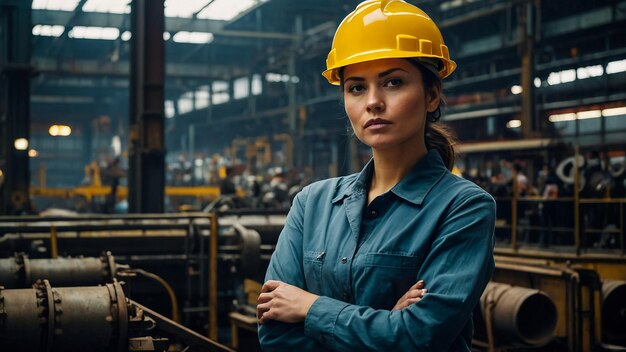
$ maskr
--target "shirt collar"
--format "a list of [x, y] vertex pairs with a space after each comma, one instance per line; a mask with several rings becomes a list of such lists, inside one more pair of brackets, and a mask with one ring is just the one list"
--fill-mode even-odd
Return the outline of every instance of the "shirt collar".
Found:
[[[389, 191], [395, 194], [395, 195], [407, 201], [417, 205], [421, 204], [429, 192], [447, 170], [438, 152], [434, 149], [430, 151], [420, 160], [416, 164], [404, 178]], [[374, 162], [371, 158], [370, 160], [351, 182], [340, 189], [337, 194], [332, 200], [333, 203], [357, 193], [365, 193], [370, 183], [374, 168]]]

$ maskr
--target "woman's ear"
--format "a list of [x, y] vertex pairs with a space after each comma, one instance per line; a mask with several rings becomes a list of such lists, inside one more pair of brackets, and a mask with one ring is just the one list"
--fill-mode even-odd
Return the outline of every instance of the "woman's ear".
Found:
[[426, 96], [427, 100], [427, 111], [430, 113], [434, 112], [439, 106], [440, 105], [441, 97], [441, 84], [439, 81], [435, 81], [437, 82], [434, 82], [430, 90], [428, 91]]

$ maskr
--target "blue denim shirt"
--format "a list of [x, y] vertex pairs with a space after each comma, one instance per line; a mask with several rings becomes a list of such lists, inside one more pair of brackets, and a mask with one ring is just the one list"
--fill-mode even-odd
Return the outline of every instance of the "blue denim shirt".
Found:
[[[320, 296], [311, 307], [303, 323], [293, 324], [271, 321], [259, 327], [260, 342], [264, 351], [389, 351], [390, 347], [398, 351], [470, 351], [473, 330], [471, 314], [493, 272], [493, 236], [495, 220], [495, 203], [491, 196], [474, 184], [449, 173], [436, 150], [430, 150], [396, 186], [367, 205], [367, 193], [373, 170], [373, 160], [358, 174], [325, 180], [307, 186], [295, 199], [267, 271], [266, 280], [280, 280], [299, 287]], [[398, 299], [419, 279], [423, 279], [428, 292], [422, 300], [399, 311], [391, 311]]]

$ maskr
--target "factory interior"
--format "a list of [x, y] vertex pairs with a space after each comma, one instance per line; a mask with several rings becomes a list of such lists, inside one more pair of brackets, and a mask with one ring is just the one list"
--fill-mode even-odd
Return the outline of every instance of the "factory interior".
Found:
[[[359, 172], [373, 155], [351, 132], [340, 88], [329, 84], [321, 74], [337, 27], [360, 0], [0, 0], [0, 351], [258, 351], [256, 304], [269, 262], [295, 195], [312, 182]], [[473, 313], [472, 351], [626, 351], [626, 0], [405, 0], [425, 11], [438, 25], [458, 69], [442, 83], [446, 106], [441, 119], [456, 135], [458, 156], [451, 173], [476, 183], [496, 200], [494, 273]]]

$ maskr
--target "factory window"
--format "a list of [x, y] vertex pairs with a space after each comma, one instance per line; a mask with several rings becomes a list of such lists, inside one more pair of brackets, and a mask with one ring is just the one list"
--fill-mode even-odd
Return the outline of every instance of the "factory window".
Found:
[[260, 95], [263, 90], [261, 76], [262, 75], [256, 74], [252, 76], [252, 86], [251, 84], [252, 95]]
[[165, 9], [165, 17], [176, 17], [191, 18], [193, 14], [199, 11], [207, 4], [208, 0], [189, 0], [181, 1], [171, 0], [167, 0], [164, 5]]
[[165, 103], [164, 107], [165, 109], [165, 117], [167, 118], [171, 118], [175, 116], [175, 110], [174, 101], [170, 100], [166, 100]]
[[208, 84], [203, 86], [199, 87], [195, 94], [195, 108], [196, 110], [205, 108], [209, 106], [210, 104], [210, 97], [209, 88]]
[[94, 12], [105, 13], [124, 14], [130, 13], [131, 10], [130, 5], [130, 0], [89, 0], [83, 5], [82, 10], [84, 12]]
[[201, 19], [207, 19], [224, 20], [226, 21], [231, 20], [239, 14], [260, 2], [264, 0], [240, 0], [236, 1], [226, 0], [216, 0], [209, 3], [210, 4], [199, 13], [197, 17]]
[[179, 114], [184, 114], [193, 110], [194, 103], [193, 100], [193, 92], [187, 92], [180, 96], [182, 97], [178, 100], [178, 110]]
[[248, 77], [240, 77], [242, 78], [235, 79], [233, 83], [234, 83], [234, 89], [233, 96], [234, 94], [234, 99], [240, 99], [248, 97], [250, 92], [249, 80]]
[[214, 81], [212, 87], [213, 92], [211, 104], [216, 105], [228, 102], [230, 99], [229, 86], [228, 82], [224, 81]]
[[58, 10], [63, 11], [74, 11], [79, 1], [80, 0], [34, 0], [32, 3], [32, 9]]

